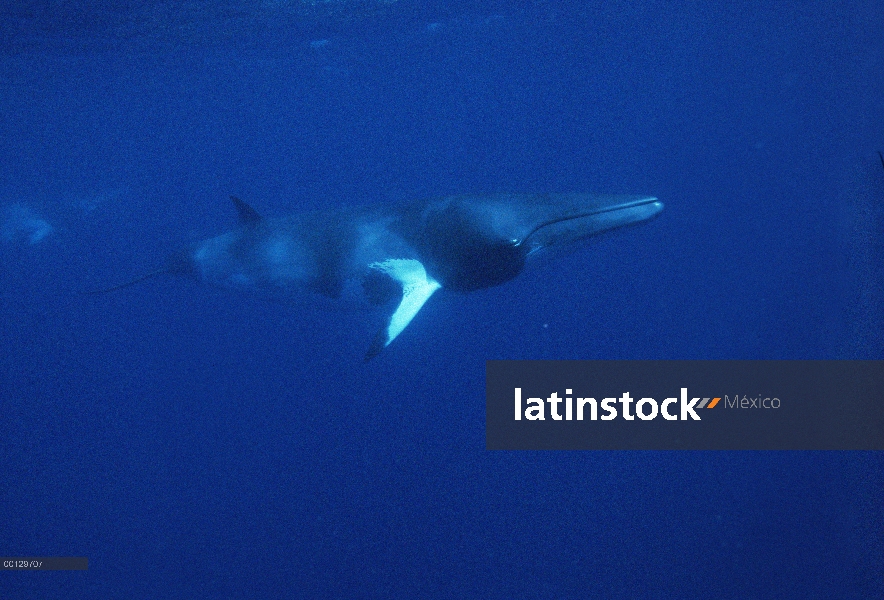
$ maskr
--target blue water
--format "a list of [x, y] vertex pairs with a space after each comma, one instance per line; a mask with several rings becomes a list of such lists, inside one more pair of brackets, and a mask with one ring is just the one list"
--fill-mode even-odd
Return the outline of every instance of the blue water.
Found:
[[[838, 452], [491, 452], [484, 450], [484, 360], [489, 359], [884, 359], [884, 170], [876, 152], [884, 149], [884, 5], [874, 0], [786, 4], [577, 2], [481, 3], [343, 2], [141, 3], [136, 9], [96, 0], [80, 3], [19, 2], [0, 10], [0, 507], [0, 555], [89, 557], [88, 572], [0, 573], [0, 598], [881, 598], [884, 594], [884, 456], [880, 453]], [[360, 361], [377, 328], [357, 314], [268, 303], [169, 277], [98, 297], [78, 293], [129, 279], [159, 266], [170, 251], [235, 226], [234, 193], [268, 216], [307, 209], [494, 191], [653, 193], [667, 204], [658, 220], [607, 236], [490, 291], [434, 297], [388, 350], [368, 365]]]

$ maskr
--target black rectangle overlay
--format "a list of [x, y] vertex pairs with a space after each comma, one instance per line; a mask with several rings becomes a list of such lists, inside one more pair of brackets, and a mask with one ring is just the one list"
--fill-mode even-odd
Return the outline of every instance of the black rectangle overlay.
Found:
[[0, 569], [7, 570], [35, 571], [42, 570], [88, 570], [88, 557], [2, 557], [0, 560]]
[[[884, 361], [488, 361], [486, 365], [486, 448], [518, 450], [565, 449], [732, 450], [884, 450]], [[596, 419], [592, 419], [593, 403], [594, 399]], [[639, 407], [644, 418], [635, 416]], [[567, 419], [569, 398], [571, 420]], [[578, 421], [578, 404], [583, 418]]]

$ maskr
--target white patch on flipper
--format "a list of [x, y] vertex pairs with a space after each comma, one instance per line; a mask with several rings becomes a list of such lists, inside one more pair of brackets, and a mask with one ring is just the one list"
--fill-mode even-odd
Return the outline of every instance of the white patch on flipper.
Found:
[[402, 300], [390, 318], [388, 325], [381, 332], [370, 349], [366, 358], [371, 358], [392, 342], [406, 327], [429, 298], [441, 287], [440, 283], [429, 277], [424, 267], [419, 261], [412, 259], [388, 259], [380, 262], [371, 263], [369, 267], [383, 272], [402, 285]]

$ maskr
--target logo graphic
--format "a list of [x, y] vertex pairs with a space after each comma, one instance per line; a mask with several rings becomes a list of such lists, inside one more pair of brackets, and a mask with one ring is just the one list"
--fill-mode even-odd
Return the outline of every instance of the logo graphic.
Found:
[[486, 366], [486, 448], [497, 450], [804, 450], [884, 450], [884, 361], [844, 361], [487, 361]]
[[[647, 421], [655, 419], [658, 415], [669, 421], [682, 420], [702, 420], [694, 409], [713, 408], [720, 402], [721, 397], [707, 398], [694, 397], [689, 402], [687, 388], [681, 388], [680, 398], [667, 398], [660, 404], [653, 398], [644, 397], [636, 401], [627, 391], [618, 398], [607, 397], [599, 401], [591, 397], [573, 399], [573, 389], [566, 389], [566, 398], [560, 398], [557, 392], [553, 392], [545, 401], [539, 398], [528, 398], [523, 404], [522, 397], [522, 388], [514, 388], [514, 420], [519, 421], [523, 418], [532, 421], [546, 421], [545, 402], [549, 405], [549, 413], [552, 420], [559, 421], [564, 419], [559, 410], [559, 405], [564, 402], [565, 413], [564, 420], [594, 420], [611, 421], [620, 416], [630, 422], [637, 417], [641, 420]], [[671, 414], [670, 407], [678, 402], [679, 414]], [[623, 406], [619, 414], [616, 406], [618, 402]], [[599, 417], [599, 408], [605, 413]], [[630, 408], [635, 401], [634, 413]]]

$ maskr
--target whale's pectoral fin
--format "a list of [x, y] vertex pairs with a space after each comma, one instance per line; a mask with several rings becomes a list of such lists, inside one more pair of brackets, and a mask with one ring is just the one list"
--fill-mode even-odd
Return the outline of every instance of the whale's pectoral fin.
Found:
[[370, 268], [385, 274], [402, 286], [402, 296], [400, 302], [390, 317], [389, 321], [378, 333], [365, 356], [366, 361], [376, 356], [396, 338], [406, 327], [429, 298], [440, 288], [441, 284], [428, 275], [423, 265], [418, 260], [410, 259], [390, 259], [370, 264]]

